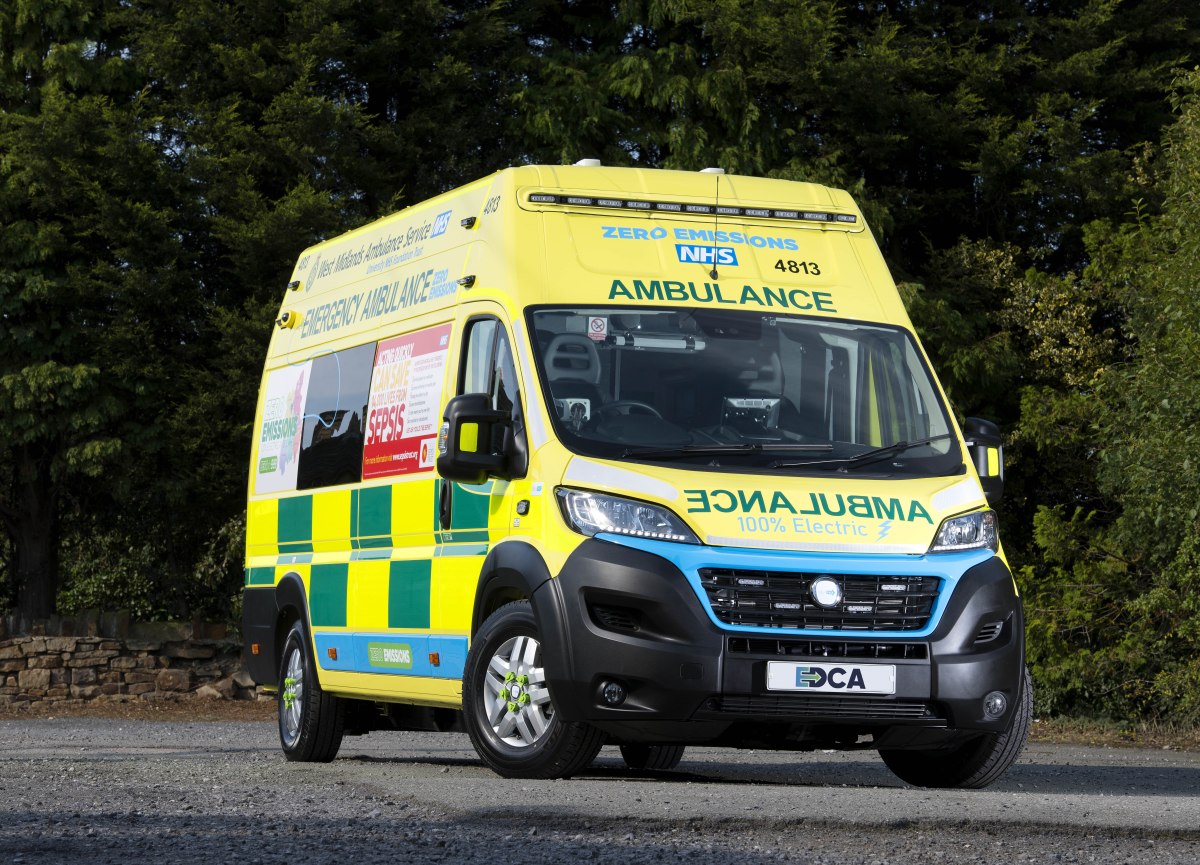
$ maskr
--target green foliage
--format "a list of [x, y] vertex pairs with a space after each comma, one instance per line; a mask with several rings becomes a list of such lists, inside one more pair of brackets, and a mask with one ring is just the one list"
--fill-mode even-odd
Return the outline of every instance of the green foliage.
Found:
[[[1200, 268], [1200, 234], [1194, 183], [1200, 173], [1200, 78], [1194, 75], [1179, 81], [1179, 119], [1170, 131], [1159, 186], [1164, 211], [1153, 219], [1142, 214], [1117, 232], [1097, 226], [1092, 235], [1097, 254], [1081, 278], [1062, 281], [1098, 300], [1078, 302], [1041, 331], [1049, 340], [1050, 357], [1063, 366], [1062, 386], [1040, 401], [1051, 409], [1023, 412], [1022, 430], [1043, 449], [1064, 438], [1082, 459], [1075, 471], [1089, 482], [1060, 491], [1073, 494], [1079, 505], [1069, 520], [1062, 509], [1040, 508], [1035, 520], [1039, 567], [1024, 570], [1032, 654], [1042, 679], [1044, 698], [1053, 709], [1123, 718], [1143, 717], [1193, 723], [1200, 715], [1200, 671], [1197, 666], [1200, 511], [1200, 481], [1195, 470], [1200, 446], [1200, 302], [1194, 287]], [[1120, 320], [1120, 335], [1103, 323]]]
[[162, 582], [163, 565], [161, 551], [157, 543], [149, 542], [131, 545], [127, 536], [117, 531], [106, 534], [75, 538], [64, 545], [62, 556], [63, 587], [57, 596], [57, 610], [68, 615], [88, 609], [113, 610], [128, 610], [135, 620], [150, 621], [165, 619], [170, 613], [163, 603]]

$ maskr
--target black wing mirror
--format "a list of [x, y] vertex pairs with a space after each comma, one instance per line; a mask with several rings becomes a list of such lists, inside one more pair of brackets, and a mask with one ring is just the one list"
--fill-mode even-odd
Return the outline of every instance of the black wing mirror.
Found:
[[465, 484], [474, 485], [484, 483], [489, 476], [507, 476], [512, 434], [512, 419], [509, 413], [492, 408], [490, 395], [485, 393], [457, 395], [448, 402], [439, 434], [438, 444], [437, 471], [443, 478]]
[[994, 506], [1002, 499], [1004, 483], [1004, 465], [1003, 442], [998, 425], [991, 421], [975, 417], [969, 417], [965, 419], [963, 430], [966, 444], [980, 479], [982, 487], [989, 505]]

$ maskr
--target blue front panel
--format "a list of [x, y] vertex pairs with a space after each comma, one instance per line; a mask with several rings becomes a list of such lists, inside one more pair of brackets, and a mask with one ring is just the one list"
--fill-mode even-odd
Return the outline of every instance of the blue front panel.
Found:
[[[737, 633], [773, 635], [788, 634], [861, 638], [868, 632], [873, 638], [924, 638], [934, 632], [960, 578], [967, 570], [992, 558], [995, 553], [985, 550], [916, 556], [883, 554], [879, 555], [820, 553], [706, 546], [651, 540], [604, 533], [595, 536], [599, 539], [637, 549], [662, 557], [676, 566], [685, 576], [713, 624], [724, 630]], [[942, 580], [938, 596], [927, 624], [919, 630], [872, 630], [796, 629], [731, 625], [720, 621], [712, 610], [698, 572], [705, 568], [725, 568], [764, 571], [799, 572], [825, 572], [842, 575], [862, 575], [931, 576]]]

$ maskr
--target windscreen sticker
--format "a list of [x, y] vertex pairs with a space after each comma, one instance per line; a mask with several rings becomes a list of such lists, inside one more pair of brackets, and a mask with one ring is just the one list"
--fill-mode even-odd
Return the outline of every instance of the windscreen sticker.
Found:
[[258, 494], [295, 490], [297, 481], [297, 468], [303, 430], [303, 420], [312, 362], [308, 362], [272, 371], [268, 377], [255, 469], [255, 490]]
[[447, 360], [451, 325], [447, 324], [379, 342], [372, 378], [363, 462], [363, 479], [406, 474], [430, 469], [434, 466], [437, 450], [436, 442], [444, 376]]
[[590, 316], [588, 320], [588, 336], [593, 340], [602, 342], [607, 338], [608, 332], [608, 321], [607, 317], [601, 316]]

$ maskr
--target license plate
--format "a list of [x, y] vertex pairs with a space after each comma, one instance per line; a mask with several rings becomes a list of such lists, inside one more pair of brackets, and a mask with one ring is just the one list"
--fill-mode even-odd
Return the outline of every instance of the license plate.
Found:
[[850, 694], [895, 694], [895, 665], [836, 664], [800, 662], [767, 662], [767, 686], [768, 690]]

